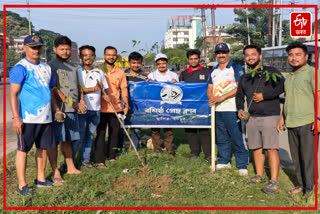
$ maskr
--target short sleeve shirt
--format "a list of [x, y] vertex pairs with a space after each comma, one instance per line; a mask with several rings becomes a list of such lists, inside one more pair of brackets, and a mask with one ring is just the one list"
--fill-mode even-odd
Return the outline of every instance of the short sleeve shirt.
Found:
[[128, 68], [125, 72], [126, 76], [127, 82], [131, 81], [136, 82], [144, 81], [147, 80], [147, 76], [142, 73], [142, 71], [141, 71], [135, 76], [133, 76], [130, 72]]
[[161, 82], [169, 82], [173, 79], [175, 79], [178, 83], [179, 81], [179, 79], [177, 74], [169, 70], [167, 70], [167, 71], [164, 75], [159, 72], [158, 69], [157, 70], [153, 72], [148, 75], [148, 79], [150, 79], [154, 81]]
[[[239, 82], [240, 78], [240, 76], [244, 74], [244, 71], [241, 65], [235, 63], [231, 61], [230, 61], [226, 67], [222, 70], [219, 69], [219, 65], [216, 66], [211, 73], [208, 79], [208, 84], [213, 84], [213, 95], [216, 96], [221, 96], [227, 93], [228, 93], [234, 89], [237, 88], [237, 82]], [[235, 100], [235, 96], [227, 99], [220, 103], [216, 104], [216, 111], [237, 111]]]
[[284, 112], [286, 120], [285, 120], [287, 128], [292, 128], [302, 126], [314, 122], [315, 114], [315, 110], [314, 106], [315, 100], [314, 93], [315, 95], [315, 68], [308, 65], [305, 65], [301, 70], [295, 73], [290, 73], [286, 79], [284, 84], [285, 88], [285, 97]]
[[[54, 59], [48, 63], [50, 66], [53, 74], [56, 87], [63, 93], [66, 97], [70, 95], [74, 103], [79, 101], [78, 83], [77, 72], [77, 66], [76, 66], [69, 62], [63, 63], [58, 60], [59, 59]], [[66, 112], [75, 112], [75, 109], [74, 109], [66, 104], [57, 99], [57, 104], [61, 111]]]
[[[98, 81], [102, 83], [103, 87], [103, 89], [107, 89], [108, 85], [105, 77], [103, 73], [100, 69], [96, 68], [95, 68], [91, 70], [87, 70], [82, 67], [78, 67], [78, 75], [79, 83], [83, 85], [86, 88], [91, 88], [96, 86], [97, 82]], [[88, 108], [88, 110], [95, 111], [100, 111], [101, 107], [101, 90], [97, 91], [85, 94], [84, 97], [85, 102]]]
[[46, 64], [41, 62], [39, 64], [35, 64], [29, 61], [26, 58], [21, 60], [11, 69], [10, 73], [10, 83], [20, 84], [21, 88], [19, 94], [18, 102], [19, 106], [19, 115], [23, 123], [27, 123], [44, 124], [52, 122], [51, 101], [51, 96], [50, 87], [54, 86], [53, 78], [50, 67]]
[[[108, 71], [108, 73], [103, 72], [105, 76], [109, 87], [109, 92], [110, 90], [111, 94], [108, 94], [113, 102], [114, 107], [117, 112], [119, 112], [123, 111], [121, 104], [120, 93], [122, 88], [123, 89], [127, 89], [128, 85], [127, 84], [126, 76], [124, 70], [121, 69], [117, 67], [113, 67], [115, 68], [112, 71]], [[112, 107], [103, 99], [101, 99], [101, 112], [110, 113], [114, 112], [113, 111]]]

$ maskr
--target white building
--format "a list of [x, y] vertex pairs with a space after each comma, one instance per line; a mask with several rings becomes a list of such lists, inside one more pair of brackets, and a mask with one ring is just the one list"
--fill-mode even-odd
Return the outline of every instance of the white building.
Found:
[[[202, 32], [202, 18], [199, 16], [176, 16], [171, 18], [168, 22], [168, 28], [165, 34], [164, 47], [167, 48], [174, 48], [182, 44], [188, 44], [190, 49], [195, 49], [195, 40], [199, 37], [203, 37]], [[216, 38], [219, 43], [223, 38], [227, 38], [231, 36], [224, 32], [227, 28], [232, 26], [231, 24], [229, 25], [215, 25]], [[213, 35], [213, 26], [206, 26], [206, 38], [210, 40], [209, 38]]]
[[175, 16], [170, 19], [168, 23], [168, 28], [166, 34], [165, 32], [165, 37], [164, 44], [165, 48], [174, 48], [182, 44], [188, 44], [190, 48], [194, 48], [196, 38], [198, 37], [202, 37], [202, 24], [201, 17], [195, 16]]

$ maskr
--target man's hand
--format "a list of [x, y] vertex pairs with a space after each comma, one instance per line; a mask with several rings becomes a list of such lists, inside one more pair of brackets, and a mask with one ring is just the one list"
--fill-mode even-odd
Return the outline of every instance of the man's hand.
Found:
[[109, 96], [104, 94], [103, 93], [102, 97], [107, 103], [111, 102], [111, 100]]
[[152, 82], [153, 80], [149, 78], [145, 81], [148, 82]]
[[[318, 119], [317, 123], [318, 121], [317, 126], [317, 131], [319, 134], [320, 130], [320, 122]], [[312, 130], [315, 130], [315, 123], [313, 123], [312, 128]]]
[[263, 95], [262, 93], [254, 93], [253, 96], [254, 94], [253, 99], [253, 101], [257, 103], [258, 103], [264, 100]]
[[213, 105], [221, 102], [225, 100], [224, 99], [223, 96], [213, 96], [208, 100], [209, 102], [209, 106], [212, 107]]
[[95, 87], [94, 86], [94, 91], [98, 91], [102, 89], [103, 87], [103, 86], [102, 82], [101, 82], [97, 80], [97, 83]]
[[238, 113], [238, 115], [239, 119], [244, 120], [245, 112], [243, 110], [239, 110]]
[[20, 118], [21, 117], [14, 117], [13, 122], [13, 130], [19, 135], [23, 134], [22, 133], [22, 130], [23, 124]]
[[173, 79], [169, 82], [174, 83], [178, 82], [177, 81], [176, 79]]
[[[66, 118], [66, 114], [65, 113], [60, 111], [61, 110], [57, 110], [55, 114], [55, 121], [56, 121], [60, 123], [64, 122], [65, 118]], [[64, 115], [62, 117], [58, 115]]]
[[126, 116], [128, 113], [130, 108], [129, 107], [125, 107], [124, 110], [124, 115]]
[[278, 132], [286, 130], [285, 129], [284, 124], [284, 120], [282, 116], [278, 123], [276, 128]]

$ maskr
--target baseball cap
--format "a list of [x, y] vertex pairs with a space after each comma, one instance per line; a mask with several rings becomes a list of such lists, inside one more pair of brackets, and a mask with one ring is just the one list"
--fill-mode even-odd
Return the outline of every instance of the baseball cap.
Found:
[[224, 51], [229, 52], [229, 48], [227, 44], [225, 43], [218, 43], [215, 47], [215, 52], [222, 51]]
[[156, 55], [155, 58], [155, 62], [156, 62], [160, 59], [166, 59], [168, 61], [167, 55], [163, 54], [164, 53], [160, 53]]
[[24, 45], [31, 47], [37, 46], [41, 46], [44, 45], [43, 42], [42, 38], [40, 36], [36, 35], [31, 35], [27, 36], [24, 40]]

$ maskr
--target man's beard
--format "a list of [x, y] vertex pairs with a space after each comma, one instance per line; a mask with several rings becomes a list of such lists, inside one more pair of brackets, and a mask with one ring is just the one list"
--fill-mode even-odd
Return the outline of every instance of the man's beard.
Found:
[[248, 66], [252, 69], [256, 68], [259, 64], [260, 62], [260, 60], [257, 61], [253, 64], [252, 65], [248, 64]]
[[70, 57], [66, 58], [67, 59], [60, 57], [60, 56], [56, 54], [56, 58], [57, 58], [62, 61], [66, 62]]
[[112, 63], [111, 63], [106, 60], [105, 59], [105, 63], [109, 64], [107, 65], [112, 65], [112, 67], [115, 63], [115, 61]]

